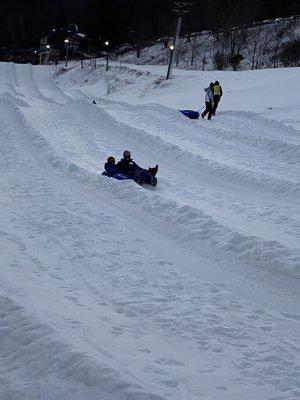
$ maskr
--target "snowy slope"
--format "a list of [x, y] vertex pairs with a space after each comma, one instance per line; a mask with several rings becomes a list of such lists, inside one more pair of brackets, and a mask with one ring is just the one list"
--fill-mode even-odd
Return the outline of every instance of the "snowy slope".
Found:
[[[299, 373], [299, 279], [300, 275], [299, 218], [300, 101], [296, 89], [300, 84], [298, 69], [217, 74], [174, 70], [174, 80], [163, 82], [164, 68], [115, 66], [106, 74], [101, 66], [95, 70], [75, 66], [65, 74], [53, 75], [53, 68], [2, 63], [0, 67], [1, 169], [0, 213], [1, 253], [0, 314], [0, 399], [92, 399], [129, 400], [259, 399], [296, 399], [300, 396]], [[100, 175], [105, 158], [109, 155], [119, 156], [125, 148], [129, 148], [137, 162], [146, 166], [159, 164], [159, 186], [153, 191], [146, 190], [131, 182], [118, 182]], [[218, 116], [212, 120], [191, 121], [182, 116], [175, 108], [201, 108], [202, 89], [208, 81], [221, 80], [225, 94]]]
[[[216, 33], [208, 30], [192, 33], [189, 41], [187, 36], [181, 36], [177, 44], [177, 53], [174, 57], [174, 61], [179, 68], [189, 70], [191, 69], [196, 70], [209, 71], [217, 69], [228, 70], [232, 70], [228, 57], [231, 53], [241, 55], [242, 59], [237, 69], [242, 70], [283, 67], [289, 66], [294, 68], [297, 64], [293, 61], [285, 57], [281, 58], [281, 54], [287, 44], [299, 41], [300, 37], [300, 15], [287, 18], [280, 18], [258, 22], [249, 25], [245, 25]], [[122, 55], [114, 55], [115, 59], [121, 60], [123, 62], [142, 65], [146, 64], [157, 65], [166, 65], [170, 56], [169, 46], [173, 41], [173, 37], [164, 37], [142, 48], [138, 58], [136, 50], [129, 50], [132, 48], [129, 44], [125, 45], [120, 48]], [[216, 55], [220, 55], [217, 59], [223, 60], [216, 63]], [[186, 23], [185, 18], [183, 18], [183, 27]]]

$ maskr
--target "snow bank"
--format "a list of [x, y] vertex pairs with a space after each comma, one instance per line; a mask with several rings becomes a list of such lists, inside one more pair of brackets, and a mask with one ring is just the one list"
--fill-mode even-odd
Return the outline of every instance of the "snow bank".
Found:
[[1, 399], [27, 400], [44, 399], [70, 398], [77, 400], [84, 398], [93, 399], [105, 399], [128, 400], [162, 400], [166, 397], [146, 392], [138, 384], [123, 380], [118, 371], [84, 353], [79, 352], [63, 340], [51, 326], [39, 322], [23, 308], [6, 296], [0, 295], [0, 315], [1, 319], [0, 334], [1, 359], [0, 364], [1, 377], [0, 394]]

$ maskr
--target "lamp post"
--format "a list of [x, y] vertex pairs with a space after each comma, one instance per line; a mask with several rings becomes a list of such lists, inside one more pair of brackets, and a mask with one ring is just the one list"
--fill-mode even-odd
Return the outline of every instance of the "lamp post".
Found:
[[[176, 31], [173, 41], [173, 45], [176, 53], [176, 57], [178, 60], [178, 48], [179, 50], [178, 44], [180, 36], [180, 32], [182, 23], [183, 15], [188, 13], [189, 12], [189, 8], [192, 4], [187, 1], [174, 1], [174, 8], [173, 12], [178, 16], [177, 22]], [[172, 69], [172, 64], [171, 67]]]
[[65, 63], [65, 67], [67, 67], [68, 61], [68, 57], [69, 43], [69, 39], [65, 39], [64, 41], [66, 49]]
[[166, 79], [168, 80], [171, 76], [171, 70], [173, 59], [174, 49], [175, 49], [174, 45], [171, 45], [169, 46], [170, 52], [169, 62], [168, 66], [167, 75]]
[[106, 40], [105, 45], [107, 48], [106, 63], [106, 71], [108, 71], [109, 67], [109, 41], [107, 41]]
[[[45, 47], [46, 47], [46, 52], [42, 53], [45, 54], [46, 55], [44, 59], [44, 63], [49, 60], [49, 59], [51, 52], [51, 47], [48, 43]], [[42, 65], [42, 54], [41, 52], [39, 55], [39, 64]]]

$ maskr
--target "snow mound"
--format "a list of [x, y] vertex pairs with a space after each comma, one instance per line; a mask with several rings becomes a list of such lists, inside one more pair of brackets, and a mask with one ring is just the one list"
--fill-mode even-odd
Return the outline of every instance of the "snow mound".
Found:
[[39, 322], [23, 308], [6, 296], [0, 295], [0, 313], [1, 321], [0, 330], [1, 358], [0, 367], [1, 375], [0, 399], [33, 400], [43, 398], [51, 399], [64, 398], [70, 398], [77, 400], [84, 398], [95, 399], [105, 399], [126, 400], [132, 399], [139, 400], [162, 400], [166, 397], [147, 392], [140, 386], [134, 382], [126, 381], [121, 377], [118, 371], [84, 353], [80, 352], [65, 342], [51, 326]]

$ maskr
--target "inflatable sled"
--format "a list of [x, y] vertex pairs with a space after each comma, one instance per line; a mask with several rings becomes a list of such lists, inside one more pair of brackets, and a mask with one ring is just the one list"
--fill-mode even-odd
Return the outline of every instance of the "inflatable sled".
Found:
[[[140, 179], [135, 183], [137, 183], [141, 186], [147, 185], [156, 186], [157, 184], [157, 178], [154, 176], [150, 176], [152, 175], [146, 173], [142, 175], [141, 175]], [[135, 180], [133, 176], [129, 176], [125, 174], [118, 173], [109, 176], [105, 170], [103, 173], [102, 171], [102, 175], [106, 176], [119, 180]]]
[[199, 117], [200, 116], [198, 111], [188, 110], [179, 110], [180, 112], [186, 116], [191, 119], [198, 119]]
[[125, 180], [129, 179], [133, 180], [133, 177], [128, 176], [124, 174], [118, 173], [115, 174], [111, 176], [109, 176], [105, 170], [104, 172], [103, 170], [102, 175], [106, 176], [111, 177], [118, 180]]

